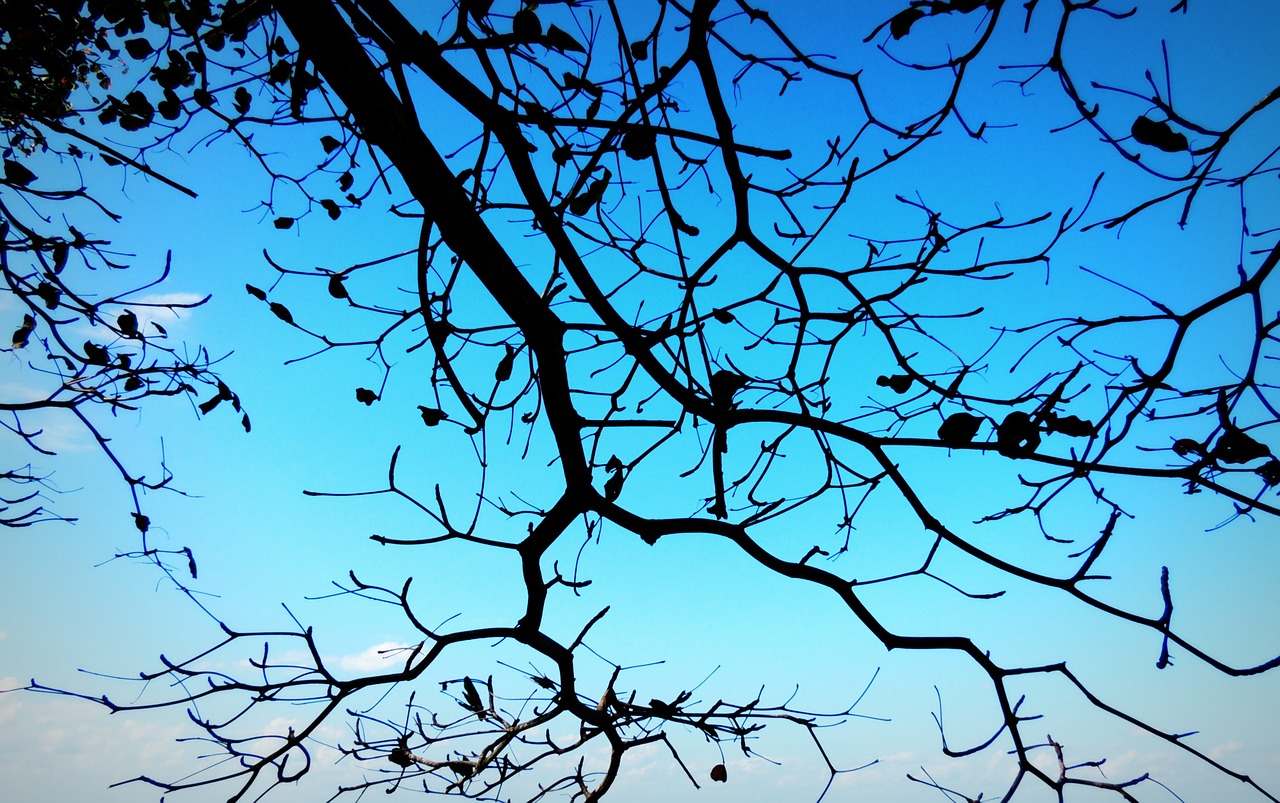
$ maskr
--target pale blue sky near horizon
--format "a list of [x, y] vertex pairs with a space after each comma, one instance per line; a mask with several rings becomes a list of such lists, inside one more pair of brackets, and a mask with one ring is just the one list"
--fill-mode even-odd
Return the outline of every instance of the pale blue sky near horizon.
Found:
[[[347, 599], [316, 600], [349, 570], [394, 587], [413, 574], [429, 622], [460, 613], [456, 626], [512, 621], [523, 597], [502, 592], [513, 568], [461, 545], [421, 552], [374, 545], [368, 535], [417, 533], [413, 512], [386, 499], [304, 499], [301, 490], [350, 491], [381, 487], [393, 448], [403, 446], [401, 476], [419, 491], [475, 474], [461, 433], [421, 426], [422, 362], [402, 353], [384, 399], [369, 408], [354, 402], [354, 387], [377, 387], [381, 374], [354, 354], [281, 365], [313, 350], [313, 341], [283, 326], [242, 288], [274, 282], [261, 249], [288, 267], [336, 267], [414, 245], [416, 225], [387, 216], [382, 193], [333, 224], [315, 214], [283, 233], [252, 207], [263, 197], [263, 181], [229, 140], [157, 158], [202, 195], [196, 202], [134, 176], [108, 204], [126, 220], [100, 230], [136, 259], [143, 277], [173, 249], [175, 271], [167, 292], [214, 295], [209, 304], [166, 324], [174, 337], [226, 354], [223, 376], [244, 401], [254, 427], [247, 436], [226, 409], [199, 420], [184, 403], [154, 405], [111, 422], [111, 433], [134, 465], [154, 470], [162, 452], [188, 497], [159, 493], [144, 497], [159, 546], [194, 548], [207, 605], [235, 628], [270, 629], [289, 625], [282, 603], [317, 631], [324, 653], [352, 672], [378, 665], [375, 650], [415, 640], [411, 630], [376, 606]], [[931, 717], [941, 696], [950, 738], [961, 745], [986, 739], [996, 720], [988, 682], [955, 656], [886, 654], [822, 589], [802, 589], [761, 572], [727, 546], [699, 537], [670, 538], [653, 547], [607, 527], [582, 564], [594, 585], [552, 611], [558, 635], [571, 632], [605, 604], [614, 606], [590, 644], [610, 661], [631, 665], [667, 661], [624, 674], [644, 694], [669, 695], [711, 674], [700, 693], [710, 698], [750, 695], [764, 683], [767, 702], [795, 697], [800, 708], [838, 711], [875, 679], [857, 712], [870, 716], [828, 733], [842, 766], [879, 765], [840, 777], [828, 800], [941, 800], [938, 792], [904, 780], [921, 767], [963, 789], [995, 791], [1013, 766], [999, 749], [963, 763], [942, 758]], [[54, 477], [66, 492], [51, 501], [80, 523], [8, 532], [0, 594], [0, 689], [29, 679], [127, 700], [129, 688], [77, 673], [77, 668], [126, 676], [157, 667], [156, 655], [192, 655], [218, 639], [216, 626], [147, 567], [108, 558], [136, 545], [125, 487], [70, 429]], [[1006, 583], [950, 554], [943, 563], [978, 589], [1009, 588], [1004, 599], [974, 604], [922, 579], [863, 593], [887, 624], [911, 632], [964, 632], [1006, 662], [1068, 660], [1108, 701], [1127, 704], [1161, 728], [1201, 731], [1195, 746], [1280, 790], [1280, 677], [1224, 679], [1183, 654], [1163, 673], [1152, 669], [1160, 645], [1156, 634], [1110, 622], [1059, 595]], [[1280, 604], [1272, 593], [1280, 527], [1264, 518], [1209, 531], [1231, 512], [1223, 500], [1107, 480], [1139, 516], [1123, 525], [1106, 565], [1119, 581], [1097, 592], [1145, 614], [1159, 613], [1159, 567], [1169, 565], [1178, 595], [1177, 623], [1232, 664], [1255, 664], [1280, 653]], [[86, 703], [13, 692], [0, 695], [0, 798], [17, 801], [156, 800], [161, 793], [134, 786], [102, 793], [105, 785], [137, 775], [180, 777], [195, 750], [172, 739], [193, 735], [181, 710], [111, 716]], [[1017, 88], [1000, 84], [972, 101], [1023, 125], [1016, 131], [992, 128], [984, 145], [957, 138], [911, 167], [867, 183], [868, 199], [918, 191], [942, 207], [992, 195], [1012, 218], [1079, 204], [1100, 160], [1108, 168], [1108, 200], [1153, 188], [1086, 132], [1039, 140], [1042, 129], [1069, 121], [1042, 77], [1030, 117], [1011, 104]], [[1187, 232], [1164, 239], [1173, 211], [1159, 208], [1116, 233], [1096, 231], [1066, 242], [1046, 290], [1043, 270], [1022, 280], [1027, 297], [1111, 308], [1135, 300], [1076, 269], [1084, 263], [1177, 304], [1233, 278], [1239, 223], [1228, 192], [1201, 202]], [[1169, 37], [1175, 96], [1200, 109], [1238, 108], [1280, 82], [1280, 65], [1265, 26], [1239, 24], [1257, 5], [1243, 2], [1206, 9], [1194, 0], [1187, 18], [1146, 2], [1135, 21], [1100, 26], [1068, 47], [1126, 86], [1139, 85], [1156, 37], [1125, 51], [1107, 32], [1153, 19]], [[630, 760], [617, 800], [724, 801], [806, 799], [822, 788], [820, 759], [796, 730], [776, 729], [761, 751], [783, 765], [731, 758], [729, 783], [693, 790], [676, 765], [657, 751]], [[1231, 799], [1237, 787], [1123, 727], [1084, 712], [1059, 682], [1031, 682], [1029, 706], [1050, 715], [1045, 728], [1082, 760], [1106, 756], [1108, 778], [1148, 769], [1187, 801]], [[980, 544], [1039, 553], [1043, 539], [1023, 521], [973, 529], [974, 478], [990, 457], [925, 458], [903, 452], [930, 503]], [[832, 565], [839, 571], [909, 568], [920, 560], [918, 528], [900, 527], [895, 507], [871, 505], [857, 535], [857, 552]], [[738, 100], [755, 142], [776, 147], [812, 132], [767, 111], [774, 98], [760, 91]], [[558, 472], [534, 461], [495, 465], [495, 487], [553, 492]], [[783, 23], [818, 51], [860, 41], [873, 24], [853, 32], [797, 14]], [[330, 767], [321, 753], [315, 780], [266, 799], [323, 801], [336, 783], [356, 776], [349, 762]], [[831, 522], [801, 516], [770, 541], [795, 552], [833, 540]], [[303, 322], [334, 310], [321, 287], [285, 282], [276, 292]], [[1235, 43], [1230, 58], [1252, 65], [1251, 73], [1226, 72], [1206, 54], [1180, 59], [1197, 34]], [[685, 734], [683, 757], [696, 768], [720, 759], [698, 734]], [[492, 659], [476, 648], [469, 663], [449, 659], [437, 677], [478, 674]], [[662, 477], [637, 473], [624, 496], [663, 493]], [[288, 154], [302, 164], [318, 160], [317, 131]], [[388, 267], [387, 287], [411, 287], [411, 262]], [[1269, 189], [1258, 217], [1280, 210], [1280, 195]], [[220, 795], [204, 790], [168, 798], [203, 803]], [[601, 684], [610, 670], [603, 660], [584, 671]], [[530, 656], [511, 649], [503, 659], [523, 668]], [[1206, 351], [1231, 330], [1225, 325], [1205, 337]], [[1100, 513], [1073, 500], [1089, 527]], [[350, 740], [338, 719], [326, 738]], [[1049, 800], [1047, 792], [1027, 790], [1026, 801]], [[985, 491], [1014, 480], [1002, 472]], [[1017, 309], [1017, 296], [990, 300]], [[556, 554], [571, 561], [577, 541]], [[397, 718], [394, 699], [380, 712]], [[1153, 789], [1150, 800], [1176, 799]]]

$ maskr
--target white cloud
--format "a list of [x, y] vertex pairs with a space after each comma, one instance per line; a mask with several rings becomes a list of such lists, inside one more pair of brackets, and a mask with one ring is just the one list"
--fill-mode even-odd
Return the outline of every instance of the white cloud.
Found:
[[[171, 781], [188, 776], [212, 764], [200, 756], [212, 753], [207, 743], [178, 740], [200, 734], [180, 709], [163, 712], [109, 714], [104, 708], [89, 702], [64, 697], [16, 691], [0, 694], [0, 800], [70, 801], [75, 800], [116, 801], [155, 800], [157, 796], [139, 793], [143, 787], [132, 784], [109, 791], [108, 786], [143, 774]], [[282, 803], [326, 799], [338, 785], [359, 782], [361, 767], [350, 762], [337, 763], [341, 754], [322, 745], [311, 744], [312, 776], [303, 788], [280, 795]], [[262, 725], [262, 733], [283, 734], [302, 725], [304, 721], [280, 716]], [[341, 741], [347, 733], [334, 725], [324, 725], [314, 735], [331, 744]], [[213, 793], [192, 795], [192, 803], [210, 803], [227, 798], [225, 788]], [[12, 676], [0, 678], [0, 690], [19, 688], [26, 684]]]
[[345, 671], [357, 672], [384, 671], [398, 669], [408, 655], [407, 650], [411, 649], [411, 645], [399, 642], [385, 642], [372, 646], [360, 653], [343, 656], [337, 659], [338, 666]]
[[154, 294], [127, 299], [124, 306], [133, 311], [138, 318], [140, 331], [149, 336], [156, 332], [147, 325], [154, 322], [170, 332], [189, 322], [197, 309], [169, 309], [163, 305], [175, 305], [194, 304], [200, 302], [205, 296], [187, 292], [170, 292], [172, 293]]

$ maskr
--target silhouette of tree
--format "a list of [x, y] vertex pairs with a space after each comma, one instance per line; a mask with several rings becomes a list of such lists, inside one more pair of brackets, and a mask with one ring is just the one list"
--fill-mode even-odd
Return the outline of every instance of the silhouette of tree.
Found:
[[[0, 56], [0, 131], [6, 142], [0, 217], [0, 267], [8, 293], [18, 301], [18, 311], [6, 307], [6, 317], [15, 319], [9, 349], [21, 370], [6, 387], [0, 406], [5, 415], [4, 428], [38, 460], [55, 454], [46, 427], [50, 421], [68, 417], [88, 433], [127, 483], [133, 498], [133, 522], [144, 538], [141, 554], [160, 560], [145, 538], [150, 524], [140, 505], [138, 490], [167, 488], [172, 478], [162, 465], [158, 477], [132, 472], [117, 455], [102, 419], [135, 409], [147, 399], [180, 396], [204, 390], [239, 407], [239, 400], [212, 370], [216, 362], [205, 350], [170, 345], [165, 322], [185, 309], [200, 306], [208, 299], [176, 299], [147, 292], [163, 283], [171, 265], [153, 268], [146, 279], [122, 283], [102, 280], [101, 273], [137, 273], [125, 256], [112, 251], [109, 242], [92, 234], [95, 218], [119, 219], [82, 181], [71, 184], [39, 175], [25, 163], [32, 154], [54, 152], [67, 161], [92, 160], [136, 170], [194, 198], [193, 192], [148, 168], [142, 148], [132, 157], [110, 143], [110, 134], [89, 135], [79, 129], [84, 117], [72, 104], [73, 93], [84, 84], [109, 89], [112, 60], [149, 56], [144, 39], [119, 39], [144, 27], [139, 5], [72, 2], [32, 2], [0, 5], [0, 30], [5, 31]], [[15, 490], [0, 497], [0, 522], [15, 528], [64, 517], [48, 506], [48, 494], [59, 491], [48, 474], [28, 463], [3, 467], [0, 476]], [[111, 96], [97, 117], [128, 132], [148, 127], [156, 112], [139, 90], [120, 100]], [[176, 87], [192, 82], [173, 66], [152, 77], [170, 97]], [[160, 107], [161, 116], [172, 120], [173, 100]]]
[[[148, 523], [135, 490], [168, 485], [133, 475], [115, 456], [93, 413], [208, 388], [201, 414], [240, 400], [212, 371], [215, 360], [172, 347], [137, 295], [160, 280], [102, 295], [84, 269], [119, 268], [102, 242], [53, 223], [53, 208], [110, 214], [85, 187], [53, 188], [23, 161], [33, 153], [102, 161], [182, 187], [148, 167], [147, 156], [184, 137], [234, 137], [266, 175], [275, 229], [352, 213], [377, 191], [392, 194], [394, 214], [420, 222], [420, 235], [343, 268], [296, 269], [273, 259], [277, 282], [248, 289], [276, 319], [315, 341], [314, 358], [354, 350], [382, 366], [382, 387], [355, 389], [355, 403], [379, 407], [389, 384], [431, 376], [416, 414], [449, 447], [475, 450], [475, 486], [422, 489], [400, 477], [396, 449], [383, 485], [309, 491], [314, 496], [387, 496], [419, 511], [423, 534], [372, 538], [396, 550], [466, 542], [520, 568], [521, 617], [460, 630], [428, 623], [412, 587], [371, 584], [352, 571], [339, 593], [395, 606], [419, 635], [391, 670], [353, 676], [326, 662], [310, 627], [261, 633], [224, 625], [224, 641], [140, 677], [167, 681], [168, 697], [131, 703], [86, 695], [113, 711], [187, 707], [200, 737], [218, 751], [207, 771], [178, 780], [136, 778], [165, 792], [217, 785], [238, 801], [305, 777], [319, 727], [345, 717], [352, 731], [342, 753], [367, 765], [365, 780], [334, 795], [416, 790], [484, 799], [598, 799], [619, 784], [629, 752], [660, 744], [694, 784], [732, 781], [723, 760], [709, 768], [686, 759], [674, 733], [691, 733], [750, 757], [759, 728], [786, 724], [809, 734], [833, 781], [860, 763], [825, 748], [822, 727], [859, 716], [856, 711], [804, 712], [785, 699], [703, 700], [693, 686], [666, 700], [631, 685], [622, 664], [601, 680], [586, 668], [590, 636], [609, 608], [589, 612], [568, 635], [551, 610], [574, 605], [590, 572], [559, 561], [591, 547], [608, 528], [653, 546], [692, 536], [731, 543], [760, 570], [828, 591], [841, 604], [845, 628], [861, 628], [889, 649], [961, 654], [990, 682], [989, 739], [954, 747], [939, 703], [937, 723], [946, 757], [1009, 752], [1008, 800], [1036, 786], [1069, 798], [1080, 786], [1130, 801], [1161, 783], [1142, 771], [1113, 777], [1097, 772], [1104, 756], [1069, 756], [1018, 694], [1029, 677], [1059, 679], [1088, 707], [1165, 742], [1269, 800], [1278, 798], [1188, 739], [1103, 698], [1064, 662], [1006, 663], [965, 632], [900, 630], [872, 599], [883, 586], [937, 583], [962, 604], [990, 601], [1015, 588], [1039, 588], [1160, 640], [1159, 669], [1181, 656], [1233, 677], [1272, 671], [1280, 658], [1231, 664], [1174, 626], [1175, 578], [1161, 572], [1158, 613], [1112, 601], [1103, 568], [1141, 495], [1179, 488], [1229, 518], [1273, 521], [1280, 463], [1266, 443], [1276, 423], [1274, 270], [1280, 258], [1274, 131], [1279, 82], [1229, 117], [1174, 100], [1176, 51], [1140, 80], [1072, 50], [1077, 38], [1211, 9], [991, 0], [910, 0], [824, 10], [848, 52], [827, 54], [805, 40], [822, 32], [743, 0], [394, 4], [391, 0], [99, 1], [12, 6], [3, 72], [5, 280], [20, 306], [13, 350], [48, 386], [30, 400], [3, 401], [11, 432], [46, 453], [24, 416], [60, 410], [86, 426], [132, 488], [142, 554], [184, 583], [145, 536]], [[1049, 117], [1023, 123], [1057, 142], [1087, 134], [1105, 160], [1079, 197], [1033, 186], [1041, 212], [1006, 219], [981, 167], [968, 174], [963, 196], [937, 203], [912, 165], [948, 166], [1001, 148], [1017, 94], [1051, 96]], [[1166, 301], [1120, 268], [1086, 266], [1090, 290], [1061, 293], [1060, 256], [1098, 233], [1151, 222], [1165, 238], [1228, 206], [1236, 215], [1239, 265], [1214, 265], [1203, 297]], [[874, 508], [894, 517], [905, 570], [866, 573], [855, 531]], [[499, 642], [531, 670], [442, 669], [464, 646]], [[320, 144], [324, 161], [301, 176], [281, 167], [272, 139]], [[304, 315], [275, 299], [278, 285], [314, 285], [332, 311]], [[24, 525], [49, 516], [38, 490], [8, 501], [7, 524]], [[992, 799], [975, 790], [946, 788], [927, 775], [907, 777], [955, 799]], [[264, 724], [284, 706], [304, 723], [279, 734]], [[432, 682], [458, 707], [420, 702]], [[69, 333], [89, 324], [104, 334], [81, 345]], [[409, 294], [374, 278], [394, 268]], [[40, 488], [34, 467], [5, 476]], [[1020, 533], [1015, 549], [985, 533]], [[387, 693], [377, 711], [352, 701]], [[1232, 337], [1211, 336], [1229, 313]], [[993, 104], [993, 75], [1009, 92]]]

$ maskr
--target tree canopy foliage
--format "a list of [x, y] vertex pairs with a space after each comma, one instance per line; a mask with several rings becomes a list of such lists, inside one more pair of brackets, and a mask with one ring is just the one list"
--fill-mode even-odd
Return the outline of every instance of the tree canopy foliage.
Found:
[[[1266, 800], [1278, 798], [1190, 737], [1101, 696], [1066, 658], [1011, 663], [939, 611], [903, 622], [887, 587], [975, 611], [1032, 588], [1153, 638], [1155, 667], [1194, 662], [1227, 677], [1264, 674], [1280, 664], [1274, 639], [1259, 637], [1261, 655], [1230, 661], [1174, 622], [1179, 580], [1165, 565], [1135, 596], [1111, 593], [1119, 542], [1146, 525], [1149, 499], [1189, 496], [1223, 527], [1276, 526], [1277, 326], [1273, 275], [1280, 257], [1279, 74], [1241, 67], [1233, 87], [1198, 83], [1200, 65], [1237, 23], [1209, 3], [898, 0], [843, 6], [705, 0], [395, 3], [390, 0], [42, 0], [0, 4], [0, 129], [7, 138], [0, 206], [13, 383], [0, 400], [11, 442], [1, 518], [13, 528], [60, 519], [42, 422], [59, 415], [84, 428], [131, 495], [136, 551], [200, 607], [193, 550], [156, 545], [143, 493], [175, 485], [169, 468], [129, 465], [112, 441], [116, 414], [185, 399], [199, 416], [252, 422], [218, 343], [176, 343], [157, 314], [206, 303], [153, 297], [171, 266], [131, 265], [110, 247], [104, 221], [117, 219], [111, 187], [83, 179], [106, 166], [188, 196], [190, 179], [152, 164], [195, 143], [235, 141], [263, 188], [264, 244], [283, 231], [321, 239], [330, 220], [392, 217], [417, 229], [403, 242], [372, 236], [360, 262], [299, 267], [273, 254], [244, 278], [264, 317], [315, 345], [305, 360], [367, 359], [379, 367], [378, 387], [339, 385], [352, 403], [431, 431], [431, 449], [467, 457], [468, 470], [404, 477], [414, 446], [395, 449], [384, 478], [349, 477], [349, 487], [307, 489], [310, 496], [377, 497], [415, 510], [416, 532], [372, 535], [381, 547], [415, 555], [463, 543], [521, 609], [513, 619], [453, 629], [412, 583], [373, 583], [355, 566], [339, 593], [396, 608], [413, 637], [387, 670], [353, 674], [330, 664], [312, 627], [260, 631], [223, 621], [223, 641], [143, 673], [167, 687], [133, 703], [70, 689], [113, 710], [188, 708], [194, 732], [217, 750], [205, 772], [178, 779], [137, 778], [165, 793], [215, 786], [237, 801], [307, 779], [318, 727], [344, 721], [350, 737], [337, 748], [365, 771], [334, 798], [380, 789], [502, 800], [598, 799], [622, 783], [633, 750], [662, 745], [694, 786], [728, 778], [726, 750], [752, 757], [761, 727], [806, 733], [829, 774], [820, 793], [875, 759], [826, 749], [825, 725], [859, 728], [856, 691], [841, 710], [814, 713], [781, 696], [720, 700], [714, 684], [648, 691], [624, 657], [592, 650], [609, 605], [591, 592], [593, 554], [625, 536], [659, 550], [682, 538], [731, 544], [756, 571], [822, 590], [836, 610], [830, 630], [868, 635], [888, 650], [958, 653], [985, 678], [984, 738], [959, 746], [938, 702], [937, 728], [945, 757], [1009, 753], [1002, 788], [953, 788], [925, 773], [903, 779], [967, 800], [1100, 791], [1128, 801], [1164, 788], [1146, 769], [1115, 776], [1047, 735], [1035, 700], [1022, 697], [1029, 678], [1061, 681], [1082, 705], [1170, 746]], [[282, 734], [267, 725], [279, 707], [302, 719]], [[1196, 37], [1163, 40], [1199, 15], [1209, 18]], [[467, 645], [497, 643], [499, 657], [477, 658]], [[191, 150], [191, 171], [221, 170]], [[474, 662], [455, 675], [455, 652]]]

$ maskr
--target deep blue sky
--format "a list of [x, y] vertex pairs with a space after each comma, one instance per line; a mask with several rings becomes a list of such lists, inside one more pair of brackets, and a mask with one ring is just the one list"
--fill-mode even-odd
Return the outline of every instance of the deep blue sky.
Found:
[[[179, 402], [113, 420], [110, 431], [133, 466], [155, 467], [162, 453], [189, 497], [154, 493], [144, 500], [161, 546], [194, 548], [207, 605], [235, 628], [287, 628], [282, 602], [316, 629], [325, 654], [352, 671], [376, 666], [375, 650], [416, 640], [392, 611], [351, 600], [315, 600], [354, 567], [364, 579], [396, 586], [413, 575], [427, 619], [461, 627], [514, 620], [523, 602], [513, 564], [461, 545], [421, 552], [376, 546], [368, 534], [413, 535], [425, 527], [408, 506], [390, 499], [307, 499], [301, 490], [350, 491], [380, 488], [392, 450], [402, 445], [401, 478], [426, 495], [437, 481], [464, 500], [475, 475], [470, 445], [456, 428], [424, 429], [415, 410], [427, 394], [421, 353], [401, 354], [384, 398], [371, 408], [355, 403], [354, 387], [379, 387], [381, 372], [355, 352], [282, 365], [315, 349], [313, 341], [281, 325], [242, 288], [275, 281], [261, 251], [289, 266], [337, 268], [414, 245], [417, 227], [384, 213], [391, 199], [377, 191], [363, 209], [332, 224], [319, 213], [280, 233], [260, 210], [264, 181], [230, 139], [156, 155], [155, 162], [201, 193], [196, 202], [144, 181], [87, 170], [125, 222], [99, 228], [146, 273], [172, 248], [175, 276], [162, 292], [215, 296], [207, 306], [165, 324], [174, 338], [208, 345], [253, 418], [249, 436], [225, 410], [202, 420]], [[1012, 766], [998, 750], [964, 763], [942, 759], [931, 718], [941, 698], [950, 737], [959, 745], [983, 740], [996, 722], [988, 681], [957, 656], [888, 654], [827, 594], [772, 578], [728, 546], [699, 537], [671, 538], [652, 548], [608, 526], [581, 564], [593, 583], [580, 600], [557, 599], [552, 634], [571, 633], [606, 603], [614, 608], [588, 643], [609, 660], [629, 665], [667, 661], [623, 674], [645, 694], [668, 697], [708, 675], [704, 698], [750, 697], [763, 683], [768, 701], [819, 711], [844, 708], [877, 676], [857, 712], [893, 721], [856, 720], [826, 735], [841, 766], [880, 765], [841, 778], [835, 800], [938, 800], [938, 793], [903, 780], [921, 767], [964, 790], [997, 790]], [[55, 505], [80, 523], [7, 534], [6, 575], [0, 597], [0, 689], [29, 679], [129, 699], [131, 690], [74, 672], [75, 667], [127, 676], [155, 665], [155, 656], [195, 653], [218, 638], [214, 624], [146, 567], [108, 558], [135, 545], [126, 491], [80, 434], [49, 419], [51, 436], [61, 438]], [[865, 599], [889, 626], [914, 634], [965, 633], [1004, 663], [1067, 661], [1097, 692], [1165, 729], [1201, 732], [1196, 747], [1280, 789], [1274, 723], [1280, 712], [1276, 677], [1229, 681], [1183, 655], [1164, 673], [1152, 669], [1160, 644], [1155, 634], [1111, 622], [1062, 595], [1014, 584], [946, 552], [939, 566], [972, 591], [1008, 589], [1003, 599], [975, 604], [921, 578], [866, 590]], [[982, 63], [962, 107], [992, 125], [982, 143], [948, 132], [911, 159], [862, 184], [841, 226], [806, 258], [841, 266], [861, 259], [865, 245], [842, 234], [914, 235], [920, 215], [891, 199], [901, 193], [971, 221], [999, 210], [1011, 220], [1081, 205], [1098, 170], [1109, 172], [1089, 222], [1160, 190], [1083, 126], [1046, 138], [1073, 117], [1048, 75], [1023, 90], [1007, 81], [1027, 74], [994, 67], [1044, 59], [1044, 29], [1019, 38], [1014, 24]], [[1094, 593], [1145, 615], [1158, 614], [1160, 566], [1176, 578], [1178, 628], [1228, 661], [1249, 665], [1276, 655], [1280, 608], [1271, 592], [1277, 526], [1264, 518], [1209, 531], [1231, 513], [1224, 501], [1134, 482], [1107, 481], [1132, 512], [1104, 563], [1116, 581]], [[1204, 195], [1185, 230], [1175, 226], [1176, 209], [1160, 208], [1117, 232], [1096, 230], [1064, 239], [1049, 274], [1037, 267], [973, 299], [1013, 325], [1081, 308], [1092, 313], [1142, 309], [1141, 300], [1079, 269], [1102, 272], [1178, 308], [1232, 284], [1240, 249], [1239, 196], [1222, 190]], [[1064, 51], [1078, 78], [1142, 89], [1142, 70], [1159, 68], [1160, 38], [1168, 40], [1175, 100], [1193, 118], [1220, 125], [1280, 82], [1274, 8], [1192, 0], [1190, 15], [1168, 15], [1166, 3], [1145, 3], [1133, 21], [1097, 20], [1074, 31]], [[115, 715], [64, 699], [0, 694], [0, 797], [13, 800], [150, 799], [137, 787], [104, 795], [102, 786], [137, 773], [176, 778], [199, 749], [170, 741], [188, 733], [182, 711]], [[978, 544], [1052, 572], [1070, 564], [1024, 519], [975, 529], [969, 523], [1014, 499], [1016, 473], [985, 455], [925, 456], [901, 449], [902, 463], [937, 514]], [[1108, 778], [1149, 770], [1189, 801], [1230, 799], [1236, 788], [1122, 726], [1088, 712], [1062, 684], [1038, 681], [1025, 687], [1048, 732], [1084, 759], [1106, 757]], [[618, 800], [801, 800], [821, 788], [820, 760], [798, 730], [777, 729], [759, 749], [782, 766], [730, 759], [731, 782], [694, 792], [661, 750], [629, 760]], [[807, 49], [839, 55], [845, 68], [867, 62], [866, 87], [876, 107], [901, 122], [928, 92], [913, 76], [892, 70], [861, 38], [901, 4], [882, 2], [847, 9], [794, 3], [774, 16]], [[827, 138], [857, 124], [851, 101], [816, 79], [795, 85], [780, 99], [761, 81], [736, 101], [742, 139], [811, 157]], [[915, 568], [930, 543], [888, 500], [869, 505], [836, 572], [859, 578]], [[502, 446], [496, 433], [490, 488], [545, 501], [556, 491], [557, 471]], [[630, 478], [624, 497], [696, 514], [668, 485], [698, 446], [692, 440]], [[767, 530], [768, 545], [796, 558], [813, 543], [838, 544], [831, 518], [802, 512]], [[318, 283], [291, 281], [272, 292], [302, 321], [329, 318], [336, 308]], [[1196, 333], [1194, 370], [1221, 371], [1216, 357], [1239, 336], [1233, 311]], [[1086, 544], [1106, 513], [1073, 496], [1051, 521]], [[311, 790], [282, 798], [313, 801], [358, 772], [321, 751]], [[523, 668], [528, 655], [475, 650], [442, 667], [438, 678], [480, 673], [495, 656]], [[412, 262], [402, 259], [352, 289], [393, 294], [413, 284]], [[444, 106], [427, 122], [445, 151], [466, 141], [465, 127]], [[284, 162], [311, 165], [323, 155], [312, 133], [279, 140]], [[1274, 112], [1241, 133], [1241, 152], [1265, 155], [1279, 122]], [[1141, 355], [1165, 335], [1137, 327], [1101, 345]], [[724, 190], [691, 207], [714, 235], [730, 205]], [[1280, 195], [1266, 186], [1250, 197], [1250, 216], [1276, 226]], [[856, 365], [843, 392], [852, 409], [877, 391], [857, 384], [881, 369]], [[721, 759], [697, 734], [684, 735], [685, 760], [700, 769]], [[986, 324], [956, 336], [960, 348], [978, 353], [995, 337]], [[734, 262], [720, 277], [731, 288], [754, 279], [752, 265]], [[546, 272], [533, 248], [513, 254], [539, 283]], [[742, 339], [721, 331], [724, 353], [751, 364]], [[904, 57], [938, 42], [923, 36], [887, 46]], [[1044, 238], [1039, 229], [988, 247], [1018, 249]], [[1116, 122], [1146, 111], [1140, 104], [1108, 101]], [[4, 356], [2, 383], [21, 383], [20, 366]], [[981, 379], [996, 393], [1012, 380], [995, 370]], [[603, 660], [583, 673], [599, 686], [611, 668]], [[39, 174], [49, 181], [72, 167], [47, 160]], [[924, 293], [926, 302], [956, 306], [956, 298]], [[326, 739], [349, 739], [336, 719]], [[571, 565], [577, 542], [554, 555]], [[692, 78], [679, 88], [698, 106]], [[3, 296], [0, 315], [11, 317], [15, 302]]]

